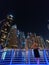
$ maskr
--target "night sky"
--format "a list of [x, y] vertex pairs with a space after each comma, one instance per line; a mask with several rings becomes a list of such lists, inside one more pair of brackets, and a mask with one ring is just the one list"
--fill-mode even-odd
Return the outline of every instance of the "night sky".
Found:
[[41, 35], [46, 38], [49, 38], [49, 30], [47, 29], [47, 25], [49, 22], [48, 23], [49, 17], [49, 2], [45, 0], [40, 1], [40, 0], [39, 1], [35, 0], [0, 0], [0, 20], [4, 19], [5, 18], [7, 14], [13, 14], [15, 18], [15, 22], [17, 25], [19, 30], [21, 30], [25, 32], [25, 33], [29, 32], [38, 33], [36, 34]]

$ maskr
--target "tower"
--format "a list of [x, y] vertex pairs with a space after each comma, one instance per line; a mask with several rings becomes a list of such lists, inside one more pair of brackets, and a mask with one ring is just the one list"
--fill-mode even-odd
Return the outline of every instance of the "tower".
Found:
[[6, 42], [8, 35], [8, 34], [10, 31], [10, 29], [13, 24], [12, 25], [13, 21], [13, 16], [12, 15], [8, 15], [2, 24], [0, 34], [0, 43], [4, 48], [6, 46]]
[[10, 31], [9, 39], [7, 47], [10, 48], [18, 48], [18, 45], [19, 41], [17, 35], [17, 26], [15, 25], [13, 25]]

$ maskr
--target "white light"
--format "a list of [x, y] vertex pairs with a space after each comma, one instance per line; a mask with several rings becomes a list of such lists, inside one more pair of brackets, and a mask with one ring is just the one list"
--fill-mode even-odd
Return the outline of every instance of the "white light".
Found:
[[6, 51], [4, 51], [1, 58], [2, 59], [4, 60], [6, 55]]
[[49, 40], [47, 40], [45, 41], [49, 43]]
[[12, 29], [16, 28], [17, 30], [17, 26], [15, 24], [14, 26], [13, 24]]
[[11, 14], [7, 16], [7, 18], [13, 20], [13, 14], [12, 16]]
[[13, 15], [10, 14], [9, 16], [13, 18]]
[[49, 31], [49, 23], [47, 26], [47, 27]]

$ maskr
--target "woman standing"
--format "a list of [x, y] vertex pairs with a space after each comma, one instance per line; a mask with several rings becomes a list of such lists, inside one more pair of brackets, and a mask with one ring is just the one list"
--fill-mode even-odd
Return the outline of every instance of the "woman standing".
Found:
[[34, 53], [34, 55], [38, 64], [39, 65], [39, 59], [40, 57], [38, 49], [39, 47], [37, 41], [34, 41], [33, 45], [30, 47], [33, 49]]

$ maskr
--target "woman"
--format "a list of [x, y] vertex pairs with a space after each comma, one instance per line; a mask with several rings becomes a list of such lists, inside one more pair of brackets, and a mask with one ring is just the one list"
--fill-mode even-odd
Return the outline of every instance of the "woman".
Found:
[[40, 57], [38, 49], [39, 47], [38, 48], [38, 43], [35, 41], [31, 47], [31, 49], [32, 47], [34, 52], [35, 58], [39, 58]]
[[40, 57], [38, 49], [38, 47], [39, 49], [38, 44], [36, 40], [31, 47], [32, 49], [33, 47], [34, 55], [35, 57], [38, 65], [39, 65], [39, 59]]

